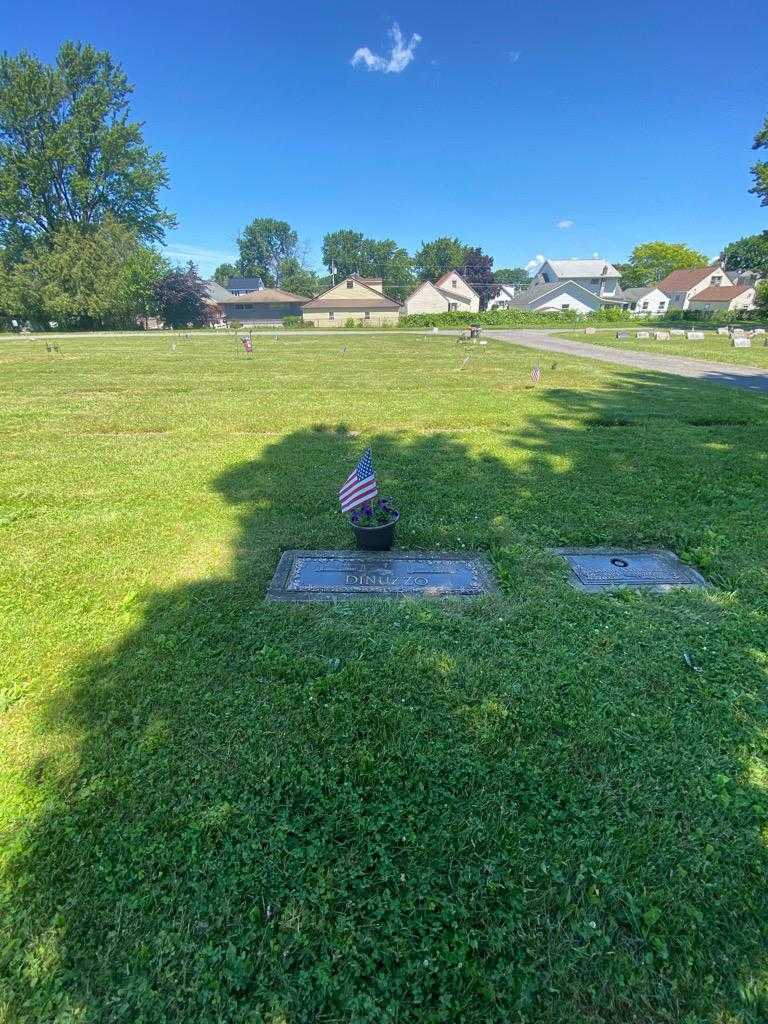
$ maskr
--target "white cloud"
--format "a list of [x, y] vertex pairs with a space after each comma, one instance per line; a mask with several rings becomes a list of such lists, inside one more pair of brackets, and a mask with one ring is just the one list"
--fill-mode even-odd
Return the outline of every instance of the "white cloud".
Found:
[[568, 219], [564, 219], [557, 222], [557, 227], [560, 229], [567, 229], [571, 228], [575, 226], [575, 221]]
[[508, 56], [510, 63], [517, 63], [521, 56], [521, 51], [509, 51]]
[[404, 39], [399, 25], [395, 22], [389, 33], [393, 43], [388, 57], [383, 57], [373, 53], [368, 47], [361, 47], [356, 50], [350, 63], [354, 66], [363, 62], [369, 70], [385, 73], [401, 73], [413, 61], [416, 48], [422, 37], [416, 33], [412, 34], [407, 45], [404, 45]]
[[546, 260], [546, 257], [542, 254], [538, 254], [526, 263], [525, 268], [529, 273], [534, 274], [537, 272]]
[[596, 251], [592, 253], [592, 258], [594, 259], [598, 259], [599, 257], [599, 252]]

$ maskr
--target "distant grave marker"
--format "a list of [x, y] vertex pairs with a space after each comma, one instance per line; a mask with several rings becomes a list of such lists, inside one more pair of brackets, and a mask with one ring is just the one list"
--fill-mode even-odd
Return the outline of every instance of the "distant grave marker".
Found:
[[707, 587], [707, 582], [696, 570], [682, 562], [674, 553], [659, 549], [634, 550], [612, 549], [579, 549], [559, 548], [554, 551], [567, 561], [571, 570], [570, 581], [573, 586], [588, 593], [599, 593], [615, 589], [638, 588], [664, 592], [673, 587]]
[[694, 330], [686, 332], [686, 336], [688, 340], [704, 340], [705, 336], [704, 331], [699, 331]]
[[734, 335], [732, 339], [732, 347], [737, 348], [751, 348], [751, 340], [749, 337], [737, 335]]
[[665, 331], [657, 331], [653, 333], [656, 340], [667, 340], [670, 336], [669, 332]]
[[646, 331], [640, 331], [636, 332], [636, 339], [646, 339], [650, 338], [650, 332]]

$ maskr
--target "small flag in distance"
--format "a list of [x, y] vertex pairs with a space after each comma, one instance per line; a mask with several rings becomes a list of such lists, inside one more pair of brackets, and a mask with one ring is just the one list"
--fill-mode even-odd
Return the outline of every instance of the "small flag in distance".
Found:
[[368, 447], [339, 491], [339, 497], [342, 514], [362, 505], [376, 496], [378, 492], [378, 488], [373, 467], [371, 449]]

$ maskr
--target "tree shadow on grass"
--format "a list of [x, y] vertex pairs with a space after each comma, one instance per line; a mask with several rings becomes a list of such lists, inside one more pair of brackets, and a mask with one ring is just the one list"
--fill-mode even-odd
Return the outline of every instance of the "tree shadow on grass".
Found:
[[[543, 550], [548, 543], [650, 543], [713, 550], [713, 567], [727, 576], [739, 546], [757, 551], [758, 534], [712, 541], [707, 523], [738, 510], [714, 471], [729, 465], [746, 487], [757, 458], [712, 435], [737, 428], [695, 427], [680, 418], [702, 401], [677, 390], [659, 404], [656, 379], [635, 375], [609, 393], [542, 393], [542, 413], [521, 431], [373, 437], [378, 470], [403, 507], [402, 547], [484, 548], [491, 551], [505, 594], [474, 602], [389, 602], [324, 606], [269, 605], [261, 600], [281, 549], [347, 546], [346, 529], [332, 509], [337, 480], [362, 446], [342, 428], [295, 432], [271, 446], [258, 461], [231, 466], [212, 485], [242, 513], [230, 574], [147, 596], [140, 626], [51, 696], [38, 728], [71, 736], [77, 764], [38, 764], [31, 780], [42, 795], [37, 816], [14, 838], [3, 878], [2, 996], [8, 1021], [484, 1021], [757, 1021], [765, 1015], [766, 849], [758, 831], [767, 806], [757, 766], [758, 730], [765, 720], [765, 609], [744, 566], [738, 594], [675, 593], [661, 600], [632, 594], [593, 599], [568, 588], [563, 567]], [[699, 653], [704, 672], [691, 673], [680, 656], [687, 647]]]

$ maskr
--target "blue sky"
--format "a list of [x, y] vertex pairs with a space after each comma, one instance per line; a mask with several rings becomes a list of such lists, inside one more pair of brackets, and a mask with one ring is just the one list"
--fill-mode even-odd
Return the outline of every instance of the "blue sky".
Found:
[[[287, 219], [309, 244], [310, 261], [318, 266], [322, 236], [328, 231], [350, 226], [375, 238], [391, 237], [411, 250], [439, 234], [453, 234], [493, 254], [496, 266], [525, 265], [539, 253], [551, 258], [593, 255], [623, 261], [636, 243], [657, 238], [686, 242], [712, 256], [729, 240], [768, 228], [768, 210], [749, 194], [752, 138], [768, 112], [768, 25], [764, 1], [603, 3], [414, 2], [250, 3], [146, 2], [33, 2], [5, 6], [0, 22], [2, 45], [10, 53], [25, 48], [50, 61], [64, 38], [80, 39], [112, 51], [135, 86], [133, 113], [144, 122], [147, 142], [166, 153], [172, 183], [165, 200], [180, 222], [167, 241], [171, 256], [195, 258], [204, 273], [236, 253], [236, 233], [255, 215]], [[394, 23], [401, 27], [402, 43], [392, 57]]]

